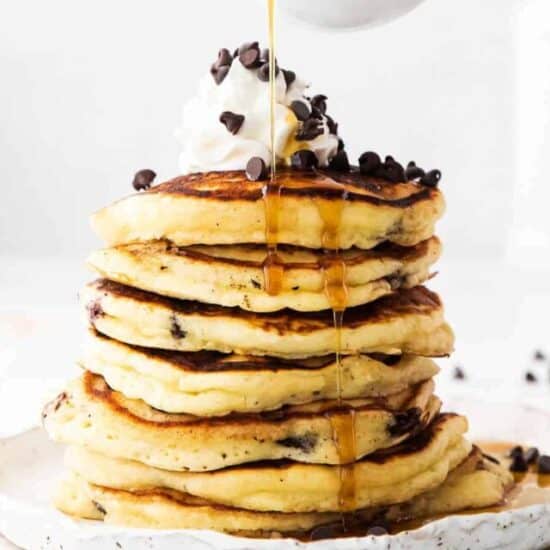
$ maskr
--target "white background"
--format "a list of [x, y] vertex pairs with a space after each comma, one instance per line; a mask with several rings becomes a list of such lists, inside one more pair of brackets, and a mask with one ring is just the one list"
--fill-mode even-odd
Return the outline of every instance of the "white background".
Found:
[[[441, 171], [449, 211], [439, 227], [446, 255], [433, 286], [443, 293], [449, 317], [458, 334], [455, 361], [464, 363], [469, 375], [468, 391], [488, 398], [498, 388], [526, 401], [549, 399], [547, 382], [528, 388], [521, 379], [534, 347], [550, 350], [547, 312], [550, 308], [549, 282], [550, 182], [548, 177], [550, 101], [550, 1], [544, 0], [428, 0], [413, 13], [388, 25], [363, 32], [333, 33], [310, 29], [279, 19], [279, 62], [313, 82], [313, 93], [325, 93], [353, 159], [368, 148]], [[222, 45], [232, 49], [244, 41], [267, 38], [264, 0], [95, 0], [0, 0], [0, 384], [0, 417], [12, 420], [25, 405], [14, 388], [20, 388], [30, 401], [53, 380], [67, 376], [77, 354], [82, 328], [75, 303], [78, 286], [88, 277], [81, 265], [88, 251], [99, 244], [87, 226], [91, 211], [131, 191], [132, 173], [145, 166], [158, 171], [160, 181], [177, 174], [178, 145], [172, 134], [180, 122], [180, 111]], [[450, 376], [446, 372], [441, 377], [442, 392]]]

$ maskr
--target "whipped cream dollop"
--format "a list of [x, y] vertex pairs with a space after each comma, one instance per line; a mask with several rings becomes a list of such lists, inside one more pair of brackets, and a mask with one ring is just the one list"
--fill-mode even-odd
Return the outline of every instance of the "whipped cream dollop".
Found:
[[[181, 142], [180, 169], [185, 173], [208, 171], [244, 170], [251, 157], [260, 157], [268, 167], [271, 163], [270, 110], [269, 82], [265, 78], [265, 66], [245, 67], [239, 56], [233, 57], [225, 50], [225, 59], [222, 73], [217, 72], [216, 65], [201, 80], [197, 94], [184, 106], [182, 127], [176, 133]], [[324, 96], [317, 96], [317, 103], [306, 96], [308, 84], [292, 73], [279, 70], [276, 81], [275, 130], [275, 149], [278, 163], [289, 164], [292, 154], [300, 150], [309, 150], [315, 153], [319, 166], [326, 166], [338, 151], [339, 141], [336, 131], [336, 125], [324, 111]], [[242, 123], [227, 124], [227, 114], [224, 118], [221, 113], [228, 113], [232, 116], [237, 114]], [[314, 120], [307, 121], [308, 111]], [[308, 131], [313, 125], [314, 131]], [[223, 57], [221, 51], [219, 61]]]

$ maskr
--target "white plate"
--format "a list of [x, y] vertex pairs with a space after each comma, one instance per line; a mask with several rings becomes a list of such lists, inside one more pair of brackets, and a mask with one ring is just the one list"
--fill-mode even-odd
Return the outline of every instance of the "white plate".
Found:
[[[37, 428], [14, 437], [0, 440], [0, 533], [20, 547], [27, 549], [100, 550], [108, 549], [149, 550], [170, 550], [177, 547], [189, 550], [275, 550], [290, 549], [325, 550], [412, 550], [495, 549], [526, 550], [541, 549], [550, 545], [550, 505], [542, 505], [494, 514], [457, 515], [433, 522], [419, 529], [392, 536], [354, 538], [303, 543], [289, 539], [260, 540], [240, 538], [209, 531], [163, 531], [132, 529], [108, 526], [98, 522], [73, 520], [56, 511], [48, 502], [54, 485], [62, 472], [62, 448], [49, 441], [41, 429]], [[502, 405], [474, 404], [457, 399], [457, 409], [469, 413], [476, 429], [476, 437], [525, 441], [550, 451], [550, 415], [535, 409], [520, 409]]]

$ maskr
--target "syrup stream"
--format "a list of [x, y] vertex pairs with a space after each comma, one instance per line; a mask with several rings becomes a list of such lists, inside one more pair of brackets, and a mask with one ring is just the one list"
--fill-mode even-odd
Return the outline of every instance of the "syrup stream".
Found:
[[[342, 214], [346, 198], [345, 187], [326, 177], [325, 186], [339, 189], [342, 193], [341, 198], [335, 199], [316, 198], [316, 203], [323, 225], [322, 244], [325, 254], [323, 269], [325, 292], [333, 313], [335, 336], [335, 352], [337, 368], [337, 409], [326, 414], [331, 424], [333, 440], [337, 450], [339, 462], [339, 489], [338, 502], [341, 512], [353, 510], [355, 506], [355, 484], [354, 465], [356, 454], [355, 411], [344, 406], [344, 375], [341, 361], [342, 347], [342, 327], [344, 314], [348, 301], [348, 294], [346, 284], [346, 267], [340, 251], [340, 234]], [[282, 183], [277, 177], [277, 161], [275, 147], [275, 106], [276, 98], [275, 47], [275, 0], [267, 0], [268, 14], [270, 79], [269, 83], [271, 166], [270, 177], [263, 189], [265, 212], [265, 231], [267, 247], [267, 254], [264, 263], [264, 283], [267, 294], [276, 295], [281, 291], [284, 274], [284, 264], [277, 252], [279, 225], [280, 200]]]

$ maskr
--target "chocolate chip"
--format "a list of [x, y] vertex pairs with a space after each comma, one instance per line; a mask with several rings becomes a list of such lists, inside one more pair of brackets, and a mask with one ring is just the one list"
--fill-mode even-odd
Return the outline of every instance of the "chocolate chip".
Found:
[[105, 508], [100, 504], [96, 501], [93, 500], [92, 503], [99, 513], [103, 515], [106, 515], [107, 512]]
[[[257, 73], [259, 79], [264, 82], [268, 82], [270, 78], [270, 67], [269, 63], [265, 63], [260, 66], [260, 68]], [[276, 65], [275, 72], [275, 77], [277, 77], [279, 73], [279, 69]]]
[[466, 376], [465, 372], [461, 366], [455, 366], [453, 370], [453, 378], [456, 380], [463, 380], [467, 377]]
[[304, 122], [303, 121], [302, 128], [296, 133], [296, 140], [310, 141], [323, 134], [323, 127], [321, 123], [317, 120], [310, 118]]
[[292, 167], [298, 170], [309, 170], [313, 168], [318, 166], [318, 160], [316, 156], [312, 151], [306, 150], [300, 150], [291, 155], [291, 163]]
[[329, 168], [333, 170], [339, 171], [346, 172], [350, 170], [350, 166], [348, 157], [346, 152], [340, 149], [336, 154], [329, 162]]
[[311, 116], [311, 111], [308, 105], [304, 101], [296, 100], [291, 103], [290, 108], [293, 112], [299, 121], [305, 121]]
[[509, 451], [508, 456], [511, 458], [515, 458], [513, 457], [519, 456], [523, 457], [524, 452], [523, 447], [519, 446], [515, 446]]
[[187, 336], [187, 332], [181, 328], [181, 327], [175, 314], [172, 314], [170, 319], [171, 321], [170, 333], [174, 339], [183, 339]]
[[234, 135], [238, 133], [245, 119], [244, 115], [237, 114], [230, 111], [225, 111], [220, 115], [219, 119], [222, 124], [224, 124], [229, 132]]
[[252, 181], [266, 180], [268, 173], [266, 164], [262, 158], [258, 157], [252, 157], [247, 163], [245, 171], [247, 178]]
[[338, 141], [338, 152], [343, 151], [345, 147], [345, 144], [343, 140], [339, 138]]
[[369, 536], [380, 536], [387, 535], [388, 531], [385, 527], [381, 526], [372, 526], [367, 530], [366, 535]]
[[536, 463], [538, 460], [540, 455], [539, 450], [535, 447], [531, 447], [525, 452], [524, 457], [528, 465], [532, 465]]
[[524, 376], [526, 382], [531, 383], [536, 383], [538, 380], [535, 374], [530, 371], [527, 371]]
[[251, 69], [259, 67], [261, 63], [260, 60], [260, 52], [258, 42], [244, 43], [239, 49], [239, 59], [242, 64], [245, 68]]
[[362, 154], [359, 158], [359, 165], [360, 173], [364, 175], [372, 175], [376, 169], [380, 166], [381, 160], [378, 154], [374, 152], [369, 151]]
[[261, 50], [259, 60], [263, 63], [268, 63], [269, 61], [269, 55], [270, 51], [269, 48], [265, 48]]
[[223, 48], [219, 50], [217, 59], [212, 66], [212, 68], [218, 69], [223, 66], [231, 66], [233, 59], [228, 49]]
[[283, 69], [282, 71], [285, 81], [287, 89], [287, 90], [296, 79], [296, 74], [292, 71]]
[[211, 69], [211, 73], [217, 85], [221, 84], [227, 75], [229, 71], [230, 67], [228, 66], [223, 66], [218, 69]]
[[425, 171], [421, 168], [417, 166], [414, 161], [410, 161], [407, 165], [405, 172], [406, 177], [407, 181], [408, 181], [423, 177], [425, 175]]
[[149, 189], [156, 176], [156, 174], [153, 170], [149, 169], [142, 169], [135, 174], [132, 184], [137, 191]]
[[393, 436], [399, 436], [404, 435], [417, 427], [420, 422], [421, 412], [420, 408], [415, 407], [403, 412], [394, 413], [394, 423], [389, 428], [389, 433]]
[[422, 185], [429, 187], [437, 187], [441, 178], [441, 172], [436, 169], [431, 170], [421, 177], [419, 181]]
[[328, 129], [330, 134], [337, 135], [338, 133], [338, 125], [330, 116], [325, 114]]
[[379, 166], [374, 172], [374, 176], [381, 178], [390, 182], [395, 183], [404, 182], [406, 179], [405, 175], [405, 171], [402, 165], [396, 161], [394, 159], [392, 156], [386, 156], [384, 163]]
[[317, 109], [323, 114], [325, 114], [327, 109], [327, 103], [326, 105], [327, 96], [320, 94], [313, 96], [311, 100], [311, 105]]
[[512, 457], [512, 461], [509, 468], [513, 472], [524, 472], [528, 471], [528, 465], [523, 455], [517, 454]]
[[550, 474], [550, 456], [546, 455], [542, 455], [538, 460], [538, 473], [541, 474]]
[[92, 324], [99, 318], [104, 317], [104, 310], [103, 310], [99, 299], [96, 299], [87, 304], [86, 308], [87, 310], [89, 319]]
[[546, 357], [545, 353], [540, 350], [536, 350], [533, 355], [534, 360], [537, 361], [545, 361], [546, 359]]
[[313, 433], [308, 433], [302, 436], [294, 436], [282, 439], [276, 440], [275, 443], [284, 447], [298, 449], [305, 453], [310, 453], [315, 447], [317, 443], [317, 435]]

